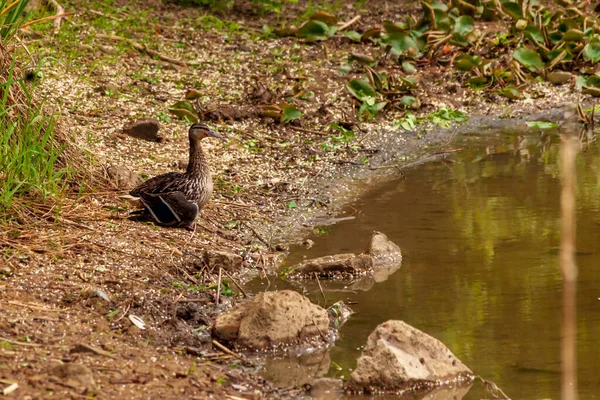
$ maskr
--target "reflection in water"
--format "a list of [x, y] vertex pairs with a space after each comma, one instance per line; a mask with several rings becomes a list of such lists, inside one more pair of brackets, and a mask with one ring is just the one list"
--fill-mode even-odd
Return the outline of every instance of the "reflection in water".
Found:
[[[406, 178], [374, 191], [353, 206], [361, 212], [353, 220], [340, 223], [323, 236], [315, 239], [315, 246], [309, 250], [300, 249], [289, 257], [290, 265], [302, 259], [344, 252], [360, 252], [373, 230], [381, 231], [401, 247], [404, 257], [401, 269], [384, 282], [378, 283], [369, 291], [333, 291], [327, 293], [328, 305], [340, 299], [357, 303], [351, 306], [357, 313], [342, 327], [340, 339], [330, 352], [333, 367], [330, 375], [348, 376], [369, 333], [380, 323], [390, 319], [401, 319], [442, 341], [474, 372], [496, 383], [511, 397], [521, 399], [558, 398], [560, 394], [560, 332], [562, 288], [558, 258], [560, 189], [557, 138], [507, 137], [507, 145], [487, 147], [484, 155], [480, 148], [455, 155], [451, 161], [428, 164], [405, 172]], [[594, 144], [577, 159], [578, 201], [577, 263], [580, 269], [577, 298], [579, 395], [584, 399], [600, 397], [599, 359], [596, 342], [600, 336], [600, 285], [600, 251], [600, 147]], [[477, 399], [485, 397], [480, 388], [475, 388], [464, 398]], [[315, 292], [311, 300], [318, 302], [321, 293]], [[324, 284], [324, 290], [335, 286]]]

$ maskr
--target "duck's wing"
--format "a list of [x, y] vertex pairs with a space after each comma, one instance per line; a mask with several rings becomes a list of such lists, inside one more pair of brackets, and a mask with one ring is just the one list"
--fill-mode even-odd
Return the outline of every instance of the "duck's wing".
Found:
[[188, 226], [192, 224], [197, 217], [199, 212], [199, 208], [197, 204], [189, 201], [183, 193], [179, 191], [174, 192], [160, 193], [159, 194], [145, 193], [140, 193], [140, 200], [156, 222], [161, 225], [168, 226]]
[[182, 186], [185, 181], [185, 174], [178, 172], [171, 172], [156, 176], [144, 182], [129, 192], [131, 196], [140, 197], [142, 193], [151, 194], [157, 194], [173, 192], [182, 191]]

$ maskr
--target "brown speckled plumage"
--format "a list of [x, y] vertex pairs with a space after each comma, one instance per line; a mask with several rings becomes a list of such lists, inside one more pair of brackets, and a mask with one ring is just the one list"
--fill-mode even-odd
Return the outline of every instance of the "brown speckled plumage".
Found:
[[197, 204], [199, 210], [209, 201], [213, 188], [212, 179], [205, 155], [201, 146], [201, 140], [205, 137], [212, 136], [222, 138], [222, 136], [216, 133], [204, 124], [196, 124], [191, 125], [189, 132], [190, 150], [188, 167], [184, 173], [178, 172], [171, 172], [156, 176], [144, 182], [132, 190], [129, 195], [139, 197], [144, 194], [158, 194], [176, 192], [181, 192], [188, 201]]

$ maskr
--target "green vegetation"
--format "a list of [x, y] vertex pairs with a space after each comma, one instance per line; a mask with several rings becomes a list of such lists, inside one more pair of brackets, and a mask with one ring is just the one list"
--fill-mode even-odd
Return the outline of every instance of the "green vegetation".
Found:
[[[41, 197], [43, 199], [60, 194], [65, 189], [66, 179], [73, 174], [67, 167], [61, 166], [60, 159], [65, 149], [57, 135], [54, 115], [44, 115], [43, 103], [36, 104], [33, 95], [35, 88], [35, 82], [28, 82], [19, 70], [10, 56], [11, 50], [1, 49], [5, 76], [1, 76], [0, 94], [0, 208], [3, 218], [10, 218], [8, 211], [18, 199]], [[4, 24], [0, 34], [4, 45], [11, 44], [10, 40], [24, 22], [23, 11], [29, 0], [24, 0], [11, 3], [4, 1], [0, 2], [0, 14]], [[39, 74], [35, 73], [29, 74], [34, 78]]]
[[0, 101], [0, 109], [4, 110], [0, 116], [0, 170], [4, 171], [0, 176], [0, 211], [5, 212], [12, 204], [16, 198], [25, 195], [39, 194], [43, 198], [61, 193], [66, 185], [65, 178], [73, 174], [67, 167], [61, 167], [58, 161], [64, 148], [56, 143], [55, 120], [52, 116], [47, 117], [43, 115], [42, 107], [33, 105], [29, 99], [28, 104], [24, 104], [26, 111], [25, 115], [10, 116], [10, 110], [14, 110], [15, 105], [10, 105], [5, 94]]
[[19, 1], [0, 0], [0, 37], [2, 38], [2, 42], [5, 43], [13, 37], [16, 32], [24, 22], [23, 13], [30, 0], [17, 0]]

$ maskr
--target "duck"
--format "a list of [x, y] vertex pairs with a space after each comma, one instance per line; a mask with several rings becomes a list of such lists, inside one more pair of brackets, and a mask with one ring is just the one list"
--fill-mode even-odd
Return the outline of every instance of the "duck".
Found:
[[162, 226], [191, 228], [198, 216], [200, 211], [209, 201], [213, 188], [212, 178], [205, 154], [201, 145], [201, 140], [207, 137], [213, 137], [225, 140], [225, 138], [203, 123], [193, 123], [189, 129], [189, 162], [185, 172], [170, 172], [156, 176], [142, 183], [130, 191], [128, 196], [122, 196], [130, 200], [139, 201], [144, 208], [131, 214], [133, 220], [151, 220]]

